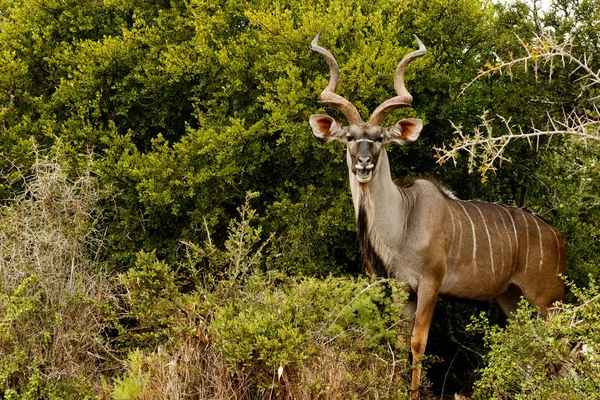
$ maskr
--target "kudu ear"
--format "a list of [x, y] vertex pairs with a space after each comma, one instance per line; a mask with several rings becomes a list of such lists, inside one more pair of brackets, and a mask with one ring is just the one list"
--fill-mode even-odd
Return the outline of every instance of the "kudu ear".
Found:
[[393, 127], [388, 130], [388, 141], [395, 142], [400, 144], [405, 145], [412, 143], [417, 140], [423, 127], [423, 123], [420, 119], [412, 118], [406, 118], [398, 121]]
[[335, 140], [345, 143], [346, 139], [343, 133], [342, 127], [331, 117], [327, 115], [321, 114], [317, 114], [315, 115], [311, 115], [309, 121], [311, 127], [316, 138], [322, 141], [329, 142]]

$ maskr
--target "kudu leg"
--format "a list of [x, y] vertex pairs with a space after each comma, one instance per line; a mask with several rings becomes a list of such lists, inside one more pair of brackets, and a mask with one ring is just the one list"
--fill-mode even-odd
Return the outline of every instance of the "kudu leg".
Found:
[[410, 292], [408, 296], [407, 302], [405, 306], [403, 307], [402, 314], [398, 323], [398, 332], [397, 337], [398, 343], [407, 348], [410, 348], [410, 343], [411, 333], [413, 329], [414, 323], [414, 319], [416, 311], [417, 305], [417, 300], [415, 292]]
[[502, 294], [496, 297], [497, 302], [507, 318], [512, 318], [512, 314], [517, 310], [520, 299], [523, 294], [521, 290], [517, 286], [513, 285], [509, 285], [508, 289]]
[[439, 286], [430, 284], [423, 284], [419, 286], [417, 294], [417, 307], [411, 339], [411, 348], [413, 359], [413, 368], [411, 388], [411, 395], [412, 399], [419, 399], [419, 390], [421, 382], [421, 360], [424, 353], [437, 298]]

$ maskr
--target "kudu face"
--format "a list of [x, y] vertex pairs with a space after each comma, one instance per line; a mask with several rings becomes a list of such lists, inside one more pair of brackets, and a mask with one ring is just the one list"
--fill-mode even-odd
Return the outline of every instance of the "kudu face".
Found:
[[327, 142], [336, 140], [346, 144], [348, 169], [354, 174], [360, 183], [367, 184], [376, 172], [380, 154], [385, 144], [393, 142], [405, 145], [414, 142], [419, 136], [422, 126], [421, 120], [412, 118], [399, 120], [393, 127], [388, 129], [372, 124], [355, 124], [342, 128], [331, 116], [320, 114], [311, 116], [309, 121], [316, 139]]
[[425, 54], [426, 49], [419, 39], [415, 37], [419, 46], [419, 50], [414, 51], [403, 58], [398, 65], [394, 78], [394, 86], [398, 95], [387, 100], [374, 111], [368, 122], [364, 123], [353, 103], [335, 93], [339, 80], [339, 68], [337, 62], [331, 53], [317, 44], [321, 34], [320, 31], [311, 43], [311, 49], [323, 56], [329, 65], [331, 78], [328, 85], [321, 94], [321, 99], [324, 104], [337, 108], [348, 118], [349, 126], [344, 127], [337, 123], [332, 117], [322, 114], [312, 115], [309, 121], [315, 136], [320, 140], [328, 142], [336, 140], [347, 144], [347, 161], [349, 170], [353, 173], [361, 184], [366, 184], [370, 182], [377, 170], [378, 162], [384, 145], [393, 142], [404, 145], [412, 143], [418, 138], [422, 127], [422, 121], [414, 118], [403, 119], [397, 122], [390, 128], [383, 128], [382, 124], [386, 116], [395, 109], [412, 105], [412, 97], [405, 87], [404, 82], [404, 72], [408, 64], [414, 59]]

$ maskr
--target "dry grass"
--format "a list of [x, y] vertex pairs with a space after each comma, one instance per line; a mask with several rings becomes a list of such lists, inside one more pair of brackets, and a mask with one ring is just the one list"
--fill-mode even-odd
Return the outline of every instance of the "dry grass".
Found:
[[385, 360], [373, 354], [372, 357], [361, 357], [360, 361], [346, 357], [344, 353], [337, 349], [325, 347], [321, 350], [318, 358], [309, 366], [302, 368], [300, 372], [299, 393], [291, 398], [306, 399], [346, 399], [353, 395], [357, 398], [372, 399], [400, 399], [408, 396], [406, 389], [408, 384], [405, 380], [408, 375], [405, 363], [406, 359], [395, 360], [390, 350], [391, 360]]
[[[303, 400], [361, 398], [376, 399], [398, 399], [407, 398], [405, 375], [406, 370], [399, 368], [392, 363], [374, 356], [369, 360], [351, 360], [340, 353], [339, 349], [321, 348], [318, 356], [294, 369], [284, 369], [280, 374], [275, 370], [270, 378], [273, 387], [257, 390], [257, 377], [252, 369], [236, 368], [228, 364], [212, 346], [199, 347], [197, 340], [186, 340], [178, 347], [167, 349], [161, 347], [151, 354], [139, 353], [137, 361], [130, 360], [128, 367], [128, 377], [120, 382], [121, 387], [139, 385], [141, 389], [135, 398], [149, 400], [209, 399], [214, 400], [285, 399]], [[121, 394], [117, 399], [126, 398], [127, 394]]]
[[[103, 235], [94, 228], [99, 217], [98, 206], [99, 191], [91, 172], [91, 157], [87, 170], [74, 180], [70, 180], [59, 161], [39, 157], [24, 180], [23, 192], [0, 206], [0, 314], [4, 322], [0, 331], [0, 359], [17, 361], [5, 383], [7, 388], [18, 392], [31, 383], [29, 379], [35, 371], [49, 387], [59, 381], [80, 381], [99, 376], [108, 353], [104, 347], [101, 332], [106, 325], [107, 315], [105, 309], [112, 301], [108, 275], [103, 269], [99, 257], [102, 249]], [[45, 390], [42, 382], [37, 390]]]

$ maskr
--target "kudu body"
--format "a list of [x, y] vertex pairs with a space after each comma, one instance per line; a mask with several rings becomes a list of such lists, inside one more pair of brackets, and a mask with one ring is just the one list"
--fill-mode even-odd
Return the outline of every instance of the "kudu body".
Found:
[[331, 76], [329, 84], [321, 96], [322, 102], [341, 110], [349, 120], [349, 126], [343, 127], [327, 115], [312, 115], [309, 120], [315, 136], [321, 140], [346, 142], [349, 176], [361, 249], [369, 271], [376, 275], [406, 281], [413, 294], [405, 310], [408, 316], [414, 316], [411, 340], [413, 371], [411, 389], [414, 398], [418, 398], [421, 369], [420, 361], [424, 351], [437, 297], [443, 295], [479, 300], [496, 300], [507, 315], [514, 311], [522, 295], [545, 315], [554, 302], [564, 299], [564, 285], [559, 275], [565, 273], [566, 254], [564, 240], [560, 232], [535, 214], [523, 209], [478, 201], [461, 201], [437, 184], [427, 180], [417, 180], [409, 187], [399, 187], [393, 183], [384, 143], [409, 144], [417, 139], [423, 126], [420, 120], [411, 118], [398, 121], [392, 128], [386, 129], [381, 126], [386, 115], [395, 108], [412, 105], [412, 99], [403, 82], [405, 68], [413, 59], [426, 53], [426, 49], [418, 39], [419, 49], [404, 57], [396, 70], [394, 86], [398, 95], [386, 101], [376, 109], [368, 122], [364, 123], [353, 104], [335, 93], [339, 77], [339, 68], [332, 54], [318, 45], [320, 32], [312, 42], [311, 48], [325, 57], [329, 65]]

